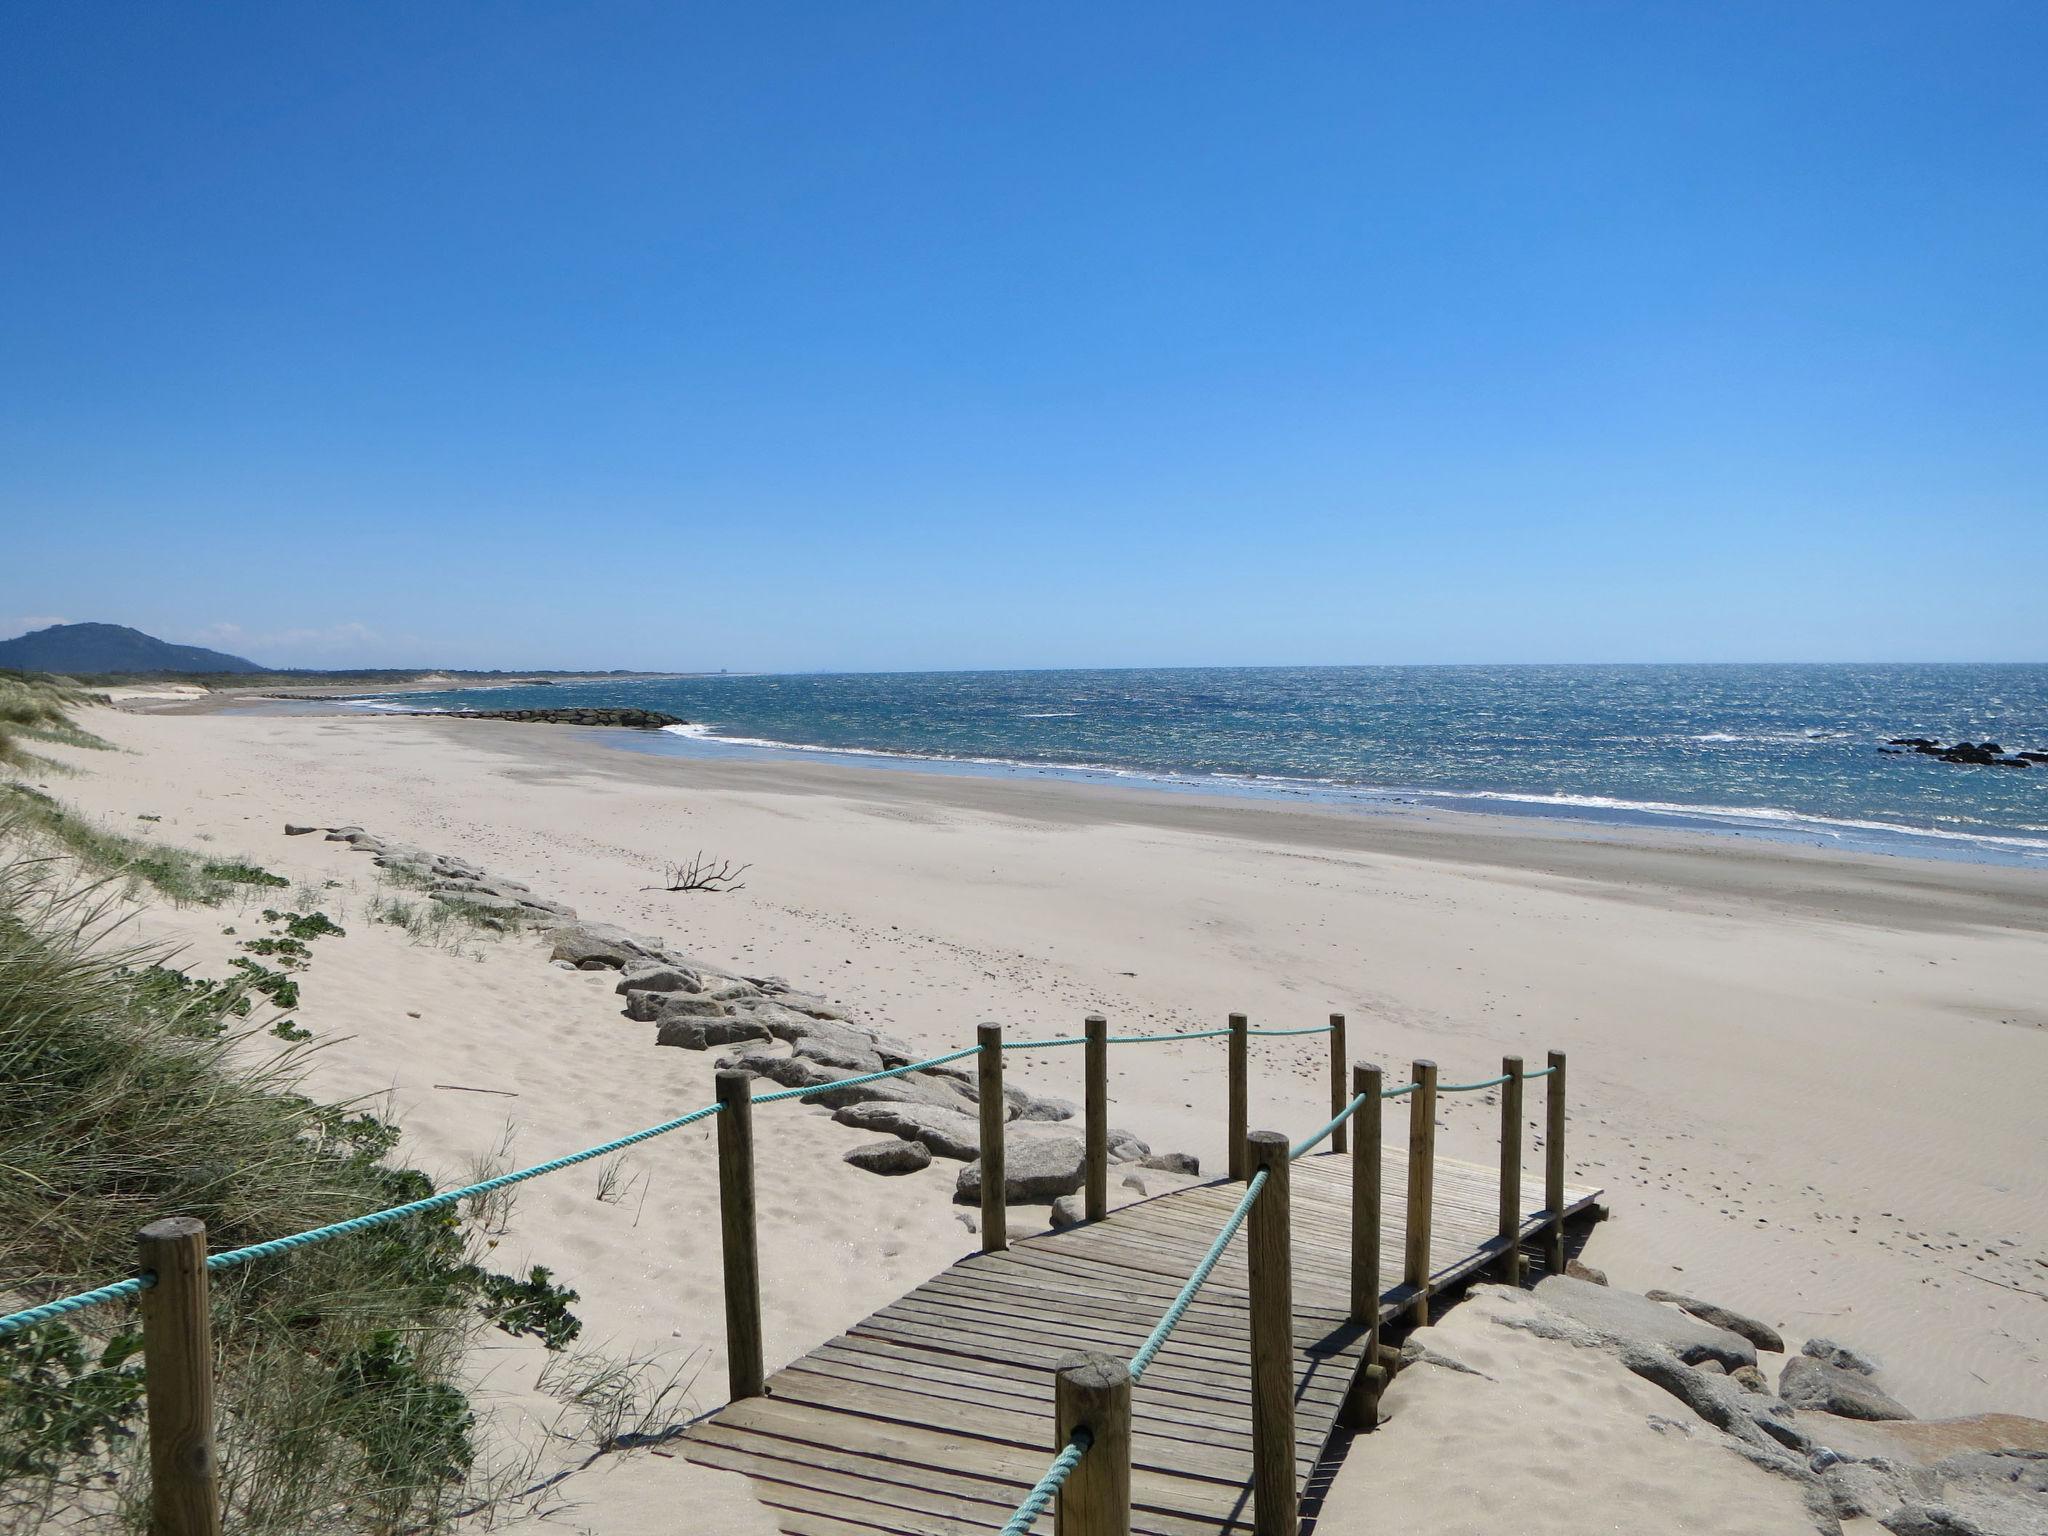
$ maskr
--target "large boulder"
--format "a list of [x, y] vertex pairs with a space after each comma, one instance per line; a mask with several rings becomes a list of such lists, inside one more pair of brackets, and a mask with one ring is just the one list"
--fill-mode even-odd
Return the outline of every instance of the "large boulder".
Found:
[[626, 966], [615, 989], [621, 996], [635, 990], [663, 993], [698, 993], [704, 990], [699, 975], [692, 970], [663, 961]]
[[1609, 1343], [1659, 1349], [1689, 1364], [1712, 1358], [1730, 1370], [1757, 1364], [1756, 1346], [1741, 1336], [1690, 1317], [1637, 1294], [1556, 1274], [1538, 1282], [1533, 1291], [1537, 1300]]
[[715, 1017], [665, 1016], [659, 1022], [655, 1044], [701, 1050], [715, 1046], [768, 1040], [767, 1033], [757, 1024], [747, 1019]]
[[918, 1171], [930, 1165], [932, 1153], [917, 1141], [893, 1139], [870, 1143], [850, 1150], [843, 1155], [846, 1162], [865, 1171], [886, 1175], [898, 1175]]
[[[1085, 1149], [1081, 1138], [1070, 1136], [1011, 1138], [1004, 1148], [1004, 1196], [1006, 1204], [1047, 1201], [1081, 1190], [1085, 1175]], [[981, 1194], [982, 1164], [978, 1159], [962, 1169], [956, 1183], [956, 1201], [967, 1204], [978, 1204]]]
[[1865, 1420], [1908, 1420], [1915, 1416], [1866, 1376], [1802, 1354], [1788, 1360], [1779, 1377], [1779, 1396], [1794, 1407]]
[[882, 1132], [917, 1141], [936, 1155], [970, 1162], [979, 1156], [979, 1127], [974, 1118], [949, 1109], [921, 1103], [884, 1101], [850, 1105], [836, 1111], [834, 1121], [859, 1129]]
[[1648, 1299], [1673, 1305], [1704, 1322], [1744, 1337], [1762, 1351], [1784, 1353], [1785, 1345], [1779, 1333], [1769, 1325], [1720, 1305], [1664, 1290], [1652, 1290], [1647, 1293]]
[[2048, 1453], [2022, 1449], [1960, 1454], [1937, 1463], [1928, 1474], [1939, 1483], [1938, 1496], [1927, 1502], [1912, 1501], [1879, 1520], [1895, 1536], [2039, 1536], [2048, 1529]]
[[567, 959], [581, 969], [618, 969], [659, 964], [665, 959], [658, 946], [614, 925], [589, 922], [576, 922], [555, 930], [550, 959]]
[[856, 1074], [874, 1073], [883, 1070], [882, 1058], [864, 1041], [838, 1040], [822, 1036], [813, 1036], [797, 1041], [794, 1047], [794, 1054], [824, 1065]]
[[700, 1018], [723, 1017], [727, 1015], [727, 1008], [716, 1000], [697, 994], [661, 992], [635, 989], [626, 993], [625, 1017], [642, 1021], [664, 1021], [671, 1018]]
[[1078, 1112], [1077, 1106], [1067, 1100], [1053, 1096], [1036, 1094], [1018, 1085], [1005, 1083], [1004, 1092], [1008, 1107], [1007, 1118], [1031, 1121], [1060, 1122], [1072, 1119]]
[[856, 1075], [801, 1056], [785, 1055], [766, 1047], [751, 1049], [720, 1060], [717, 1066], [746, 1071], [786, 1087], [819, 1089], [809, 1096], [811, 1101], [837, 1109], [850, 1104], [881, 1101], [916, 1102], [952, 1107], [939, 1099], [931, 1083], [918, 1080], [917, 1074], [871, 1082], [831, 1086]]

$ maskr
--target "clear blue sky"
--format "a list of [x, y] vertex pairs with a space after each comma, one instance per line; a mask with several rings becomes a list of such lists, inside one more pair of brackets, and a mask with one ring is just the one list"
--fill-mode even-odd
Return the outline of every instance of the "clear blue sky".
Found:
[[52, 618], [111, 620], [284, 663], [797, 668], [1380, 661], [2048, 657], [2048, 4], [2015, 3], [1017, 4], [83, 4], [15, 0], [0, 31], [0, 633]]

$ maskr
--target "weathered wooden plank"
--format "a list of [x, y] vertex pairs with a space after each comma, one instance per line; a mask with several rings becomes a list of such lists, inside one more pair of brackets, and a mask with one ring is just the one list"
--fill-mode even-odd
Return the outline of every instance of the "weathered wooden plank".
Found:
[[[739, 1401], [692, 1429], [683, 1444], [691, 1459], [745, 1473], [788, 1536], [986, 1536], [999, 1530], [1051, 1458], [1054, 1366], [1077, 1347], [1128, 1356], [1149, 1333], [1237, 1206], [1244, 1185], [1222, 1180], [1136, 1202], [1095, 1221], [968, 1257], [775, 1374], [765, 1396]], [[1252, 1530], [1251, 1474], [1257, 1442], [1251, 1407], [1250, 1278], [1243, 1236], [1233, 1243], [1131, 1395], [1132, 1531], [1138, 1536], [1199, 1536]], [[1350, 1322], [1351, 1158], [1325, 1155], [1290, 1163], [1292, 1308], [1287, 1321], [1293, 1428], [1275, 1449], [1304, 1486], [1333, 1433], [1369, 1341], [1369, 1328]], [[1379, 1293], [1379, 1317], [1392, 1319], [1422, 1296], [1467, 1282], [1503, 1253], [1504, 1198], [1498, 1169], [1437, 1161], [1424, 1291], [1391, 1285]], [[1382, 1146], [1381, 1242], [1386, 1253], [1405, 1250], [1406, 1147]], [[1521, 1178], [1517, 1241], [1541, 1239], [1555, 1221], [1542, 1180]], [[1597, 1188], [1566, 1186], [1564, 1212], [1576, 1216], [1599, 1198]], [[1051, 1536], [1050, 1511], [1034, 1527], [1034, 1536]]]

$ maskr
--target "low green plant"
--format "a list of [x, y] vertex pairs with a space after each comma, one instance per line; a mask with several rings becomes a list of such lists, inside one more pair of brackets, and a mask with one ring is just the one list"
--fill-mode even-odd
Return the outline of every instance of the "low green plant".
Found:
[[53, 1321], [0, 1340], [0, 1427], [0, 1480], [57, 1477], [68, 1462], [96, 1458], [117, 1442], [132, 1437], [140, 1411], [143, 1387], [140, 1363], [133, 1360], [143, 1343], [138, 1333], [121, 1331], [93, 1350], [75, 1328]]
[[580, 1335], [582, 1325], [568, 1307], [579, 1299], [578, 1292], [555, 1285], [549, 1269], [535, 1265], [524, 1280], [488, 1272], [479, 1275], [480, 1308], [502, 1330], [515, 1336], [532, 1335], [540, 1338], [548, 1350], [560, 1350]]

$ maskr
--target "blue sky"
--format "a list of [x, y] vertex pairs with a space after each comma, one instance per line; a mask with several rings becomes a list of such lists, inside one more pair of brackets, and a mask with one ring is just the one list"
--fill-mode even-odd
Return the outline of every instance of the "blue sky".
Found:
[[21, 0], [0, 23], [0, 633], [54, 618], [112, 620], [282, 663], [814, 668], [1413, 661], [2048, 658], [2048, 8], [2038, 4], [962, 4], [85, 6]]

